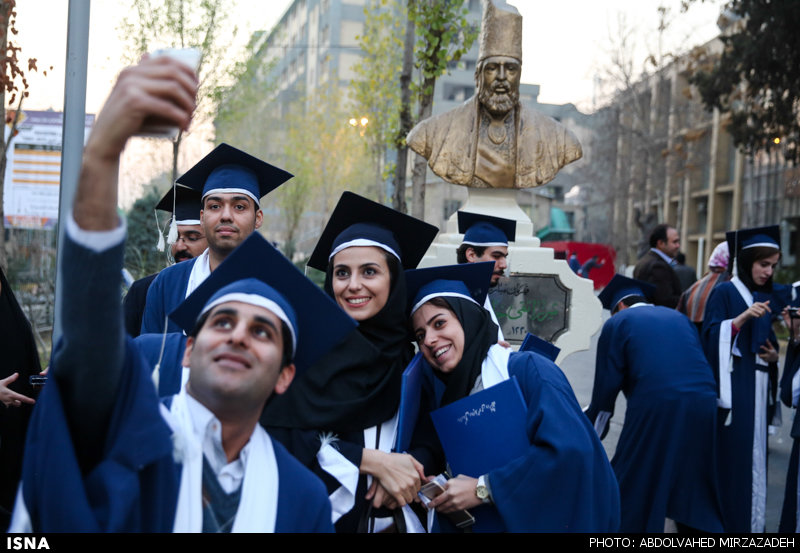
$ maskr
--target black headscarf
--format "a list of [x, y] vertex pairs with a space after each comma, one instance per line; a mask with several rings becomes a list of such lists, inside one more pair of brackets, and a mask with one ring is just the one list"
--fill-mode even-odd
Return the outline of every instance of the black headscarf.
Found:
[[498, 328], [485, 308], [471, 301], [456, 297], [440, 296], [448, 304], [463, 328], [464, 334], [464, 350], [461, 360], [451, 373], [446, 374], [434, 369], [435, 374], [446, 383], [446, 388], [442, 398], [441, 404], [446, 405], [469, 395], [481, 370], [482, 364], [488, 353], [489, 348], [498, 342]]
[[[3, 358], [0, 373], [0, 378], [5, 378], [16, 372], [20, 373], [18, 379], [10, 385], [11, 389], [29, 397], [35, 397], [36, 394], [29, 382], [29, 376], [38, 374], [41, 370], [39, 359], [31, 327], [15, 297], [8, 281], [0, 268], [0, 343]], [[12, 508], [21, 471], [26, 430], [32, 409], [31, 405], [24, 404], [19, 407], [6, 408], [0, 404], [0, 508], [9, 512]]]
[[752, 268], [756, 260], [756, 255], [766, 249], [772, 251], [772, 255], [781, 252], [777, 247], [773, 250], [772, 248], [762, 246], [758, 247], [741, 249], [737, 252], [735, 261], [737, 265], [737, 272], [739, 278], [751, 292], [760, 292], [771, 295], [773, 286], [773, 276], [771, 276], [764, 285], [759, 286], [752, 280]]
[[[391, 290], [385, 306], [374, 316], [360, 323], [358, 328], [345, 340], [296, 379], [285, 394], [273, 397], [269, 402], [261, 419], [263, 425], [293, 428], [331, 430], [339, 433], [358, 431], [380, 424], [394, 416], [399, 406], [401, 377], [413, 354], [407, 330], [405, 313], [406, 291], [404, 271], [395, 258], [390, 258]], [[332, 282], [332, 263], [326, 272], [325, 291], [333, 297]]]

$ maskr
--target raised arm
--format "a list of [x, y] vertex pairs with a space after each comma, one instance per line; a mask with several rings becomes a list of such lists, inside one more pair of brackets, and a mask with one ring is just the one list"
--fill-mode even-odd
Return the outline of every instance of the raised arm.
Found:
[[53, 356], [53, 375], [62, 389], [71, 428], [82, 463], [90, 463], [103, 442], [107, 418], [113, 405], [124, 357], [124, 334], [118, 283], [123, 259], [124, 227], [117, 216], [117, 187], [119, 159], [128, 139], [140, 130], [146, 118], [158, 117], [186, 129], [195, 106], [196, 77], [190, 69], [168, 58], [144, 59], [139, 65], [125, 69], [120, 75], [95, 124], [86, 146], [71, 218], [67, 226], [62, 272], [64, 290], [62, 323], [64, 335]]

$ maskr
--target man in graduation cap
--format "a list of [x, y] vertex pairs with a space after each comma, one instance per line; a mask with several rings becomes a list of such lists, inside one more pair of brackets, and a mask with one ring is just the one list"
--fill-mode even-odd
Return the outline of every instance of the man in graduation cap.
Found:
[[118, 160], [126, 140], [140, 129], [146, 117], [159, 117], [186, 129], [195, 105], [196, 75], [187, 67], [168, 58], [148, 59], [122, 72], [87, 142], [73, 210], [68, 220], [62, 274], [69, 293], [64, 299], [64, 336], [54, 350], [49, 381], [40, 397], [28, 436], [24, 472], [11, 527], [11, 531], [62, 532], [332, 531], [331, 510], [323, 484], [263, 431], [257, 421], [270, 394], [286, 391], [296, 371], [314, 362], [356, 325], [262, 237], [254, 235], [248, 254], [264, 259], [267, 270], [251, 268], [238, 275], [237, 271], [207, 279], [181, 306], [173, 318], [189, 335], [183, 362], [191, 371], [187, 385], [167, 402], [160, 404], [139, 353], [124, 334], [116, 277], [122, 265], [126, 227], [116, 214]]
[[154, 281], [148, 293], [141, 329], [142, 333], [160, 333], [165, 331], [174, 332], [178, 330], [174, 322], [168, 322], [167, 316], [250, 234], [261, 226], [264, 217], [259, 204], [262, 197], [289, 179], [292, 175], [229, 145], [222, 143], [176, 181], [201, 193], [202, 208], [200, 212], [201, 225], [209, 247], [202, 255], [187, 263], [174, 265], [162, 271]]
[[[156, 206], [156, 210], [166, 211], [172, 213], [170, 228], [174, 227], [176, 232], [174, 241], [170, 244], [170, 256], [177, 263], [198, 257], [207, 249], [207, 242], [200, 223], [201, 199], [199, 193], [187, 187], [175, 185], [162, 198]], [[132, 283], [125, 297], [124, 306], [126, 331], [133, 337], [139, 336], [144, 311], [147, 293], [151, 284], [159, 273], [154, 273]], [[163, 251], [164, 236], [159, 228], [159, 243]]]
[[[472, 212], [458, 211], [458, 227], [459, 233], [464, 234], [464, 238], [456, 253], [458, 264], [492, 261], [496, 264], [491, 279], [491, 287], [496, 286], [500, 278], [504, 275], [507, 268], [508, 244], [515, 239], [516, 221]], [[484, 306], [490, 313], [493, 321], [498, 327], [498, 340], [504, 339], [501, 327], [495, 314], [487, 294]]]
[[613, 315], [604, 324], [598, 343], [592, 400], [585, 412], [601, 437], [605, 437], [618, 393], [622, 390], [627, 400], [624, 423], [612, 463], [620, 488], [622, 519], [620, 531], [628, 533], [700, 530], [706, 532], [719, 532], [723, 530], [716, 475], [716, 396], [714, 379], [694, 327], [686, 317], [675, 310], [648, 303], [655, 290], [653, 285], [616, 274], [598, 298]]

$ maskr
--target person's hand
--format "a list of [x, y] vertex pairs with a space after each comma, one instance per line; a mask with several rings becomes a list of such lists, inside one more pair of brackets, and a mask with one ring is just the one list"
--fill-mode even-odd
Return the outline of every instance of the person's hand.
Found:
[[397, 501], [382, 487], [377, 479], [373, 479], [372, 483], [365, 497], [368, 501], [372, 500], [373, 507], [378, 508], [385, 507], [389, 509], [395, 509], [399, 506]]
[[[365, 449], [362, 456], [361, 472], [372, 475], [379, 483], [382, 488], [397, 502], [398, 506], [403, 506], [414, 501], [420, 488], [422, 482], [426, 480], [422, 466], [412, 455], [395, 453], [387, 453], [379, 450]], [[374, 499], [368, 492], [367, 499]], [[377, 494], [377, 490], [372, 493]]]
[[128, 67], [121, 72], [94, 125], [85, 150], [102, 159], [116, 161], [124, 148], [127, 140], [141, 129], [145, 119], [156, 118], [178, 126], [183, 129], [187, 129], [196, 106], [197, 76], [191, 68], [167, 56], [152, 58], [145, 56], [138, 65]]
[[760, 351], [758, 355], [762, 360], [768, 363], [776, 363], [779, 358], [779, 353], [768, 339], [764, 344], [760, 346]]
[[733, 323], [737, 328], [741, 329], [745, 323], [751, 319], [760, 317], [768, 313], [772, 313], [769, 307], [769, 300], [762, 302], [755, 302], [750, 306], [747, 309], [734, 319]]
[[35, 400], [11, 390], [8, 386], [19, 378], [19, 373], [15, 373], [4, 379], [0, 379], [0, 401], [7, 407], [20, 407], [23, 403], [28, 404], [34, 404]]
[[428, 505], [428, 509], [435, 509], [439, 512], [447, 513], [471, 508], [482, 504], [482, 500], [477, 497], [476, 490], [478, 479], [461, 474], [456, 477], [449, 480], [445, 487], [445, 491], [431, 501]]
[[510, 343], [504, 340], [500, 340], [496, 343], [499, 345], [505, 348], [511, 348], [511, 347]]
[[790, 308], [787, 306], [782, 310], [781, 315], [785, 325], [789, 329], [791, 338], [796, 344], [800, 336], [800, 317], [792, 317], [790, 313]]

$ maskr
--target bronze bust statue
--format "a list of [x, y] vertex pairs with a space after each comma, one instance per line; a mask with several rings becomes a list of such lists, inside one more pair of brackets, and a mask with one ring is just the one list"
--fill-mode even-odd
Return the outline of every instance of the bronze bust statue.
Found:
[[519, 89], [522, 53], [521, 48], [522, 18], [514, 6], [488, 0], [484, 9], [478, 61], [475, 76], [478, 92], [462, 105], [450, 111], [420, 122], [409, 133], [406, 141], [412, 150], [426, 158], [433, 172], [447, 182], [478, 188], [523, 188], [540, 186], [552, 180], [561, 167], [582, 157], [581, 147], [576, 137], [565, 127], [546, 115], [522, 106], [519, 102]]

